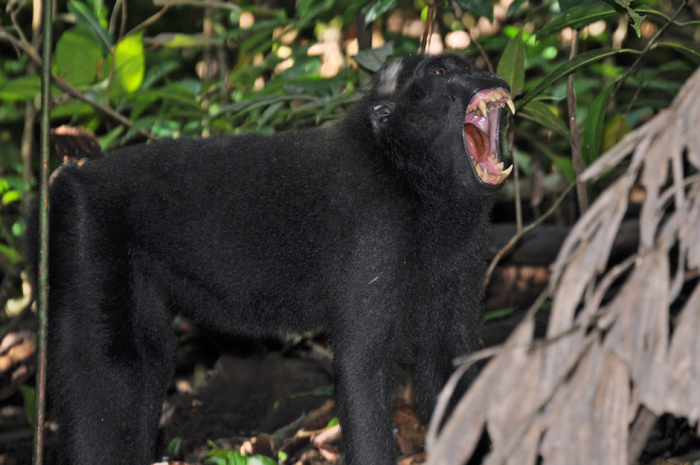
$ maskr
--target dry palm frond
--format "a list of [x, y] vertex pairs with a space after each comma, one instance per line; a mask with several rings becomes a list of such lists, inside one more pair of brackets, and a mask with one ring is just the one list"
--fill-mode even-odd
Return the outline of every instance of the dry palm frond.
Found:
[[[571, 231], [552, 267], [551, 292], [553, 300], [546, 341], [533, 342], [534, 312], [530, 312], [458, 405], [438, 435], [439, 418], [434, 418], [427, 437], [428, 463], [441, 465], [462, 464], [470, 457], [485, 425], [493, 446], [484, 464], [534, 464], [540, 456], [543, 464], [625, 464], [633, 459], [630, 426], [642, 408], [657, 416], [667, 411], [697, 425], [700, 418], [700, 338], [695, 336], [700, 325], [700, 285], [696, 280], [700, 263], [700, 70], [692, 75], [670, 107], [627, 136], [583, 173], [582, 180], [594, 180], [632, 155], [624, 172], [596, 201]], [[628, 206], [629, 192], [638, 183], [645, 191], [640, 218], [640, 243], [635, 255], [606, 271], [612, 245]], [[682, 308], [669, 335], [669, 308]], [[438, 411], [444, 411], [450, 392], [450, 382], [440, 398]], [[616, 294], [609, 291], [612, 285], [621, 286]]]

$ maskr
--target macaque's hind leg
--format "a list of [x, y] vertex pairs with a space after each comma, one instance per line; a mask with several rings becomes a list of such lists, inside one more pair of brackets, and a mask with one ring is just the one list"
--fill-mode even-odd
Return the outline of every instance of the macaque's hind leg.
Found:
[[166, 308], [156, 292], [136, 276], [130, 283], [116, 280], [86, 280], [76, 286], [67, 287], [68, 281], [77, 278], [71, 274], [65, 283], [57, 282], [51, 292], [50, 339], [48, 350], [49, 384], [51, 399], [59, 425], [60, 442], [59, 463], [72, 465], [95, 464], [149, 464], [153, 462], [158, 427], [165, 391], [174, 367], [174, 339]]

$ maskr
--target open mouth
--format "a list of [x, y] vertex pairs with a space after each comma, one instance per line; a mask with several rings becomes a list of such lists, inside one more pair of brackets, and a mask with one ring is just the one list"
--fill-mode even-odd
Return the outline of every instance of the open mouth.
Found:
[[499, 137], [499, 125], [501, 111], [506, 104], [514, 114], [515, 108], [508, 91], [503, 88], [483, 89], [473, 96], [467, 107], [464, 123], [464, 137], [467, 149], [477, 174], [484, 183], [495, 185], [504, 182], [512, 170], [512, 166], [504, 170], [504, 164], [501, 160]]

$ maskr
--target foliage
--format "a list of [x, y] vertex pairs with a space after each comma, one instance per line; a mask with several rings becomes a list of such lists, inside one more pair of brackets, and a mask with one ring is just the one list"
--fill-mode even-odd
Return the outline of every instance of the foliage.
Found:
[[[205, 10], [192, 1], [170, 7], [165, 0], [156, 1], [156, 7], [132, 4], [122, 28], [120, 11], [113, 11], [101, 0], [69, 0], [55, 27], [54, 73], [85, 98], [79, 99], [59, 86], [53, 88], [52, 124], [82, 125], [96, 132], [105, 151], [150, 137], [206, 136], [217, 132], [273, 131], [325, 124], [337, 119], [357, 97], [367, 79], [356, 67], [372, 72], [393, 55], [417, 50], [429, 5], [422, 0], [410, 3], [382, 0], [308, 0], [270, 11], [252, 0], [245, 0], [222, 9]], [[676, 22], [683, 32], [656, 42], [644, 60], [633, 68], [629, 65], [653, 32], [666, 22], [680, 2], [612, 0], [603, 1], [481, 2], [464, 1], [436, 6], [434, 20], [440, 36], [430, 40], [442, 44], [454, 31], [468, 31], [480, 45], [466, 49], [483, 65], [501, 56], [497, 69], [511, 84], [519, 114], [514, 118], [517, 152], [572, 180], [570, 148], [572, 137], [565, 122], [564, 77], [575, 72], [578, 121], [583, 131], [582, 148], [586, 164], [599, 157], [606, 129], [613, 123], [632, 128], [665, 106], [700, 60], [700, 47], [689, 39], [698, 21]], [[1, 197], [0, 266], [4, 269], [20, 260], [19, 241], [21, 231], [18, 199], [31, 190], [21, 174], [31, 165], [21, 163], [22, 119], [38, 99], [40, 81], [26, 52], [13, 57], [7, 53], [0, 66], [0, 121], [9, 129], [2, 129], [0, 188]], [[16, 45], [31, 35], [29, 7], [22, 3], [0, 20], [1, 38], [13, 37]], [[357, 52], [353, 17], [360, 10], [368, 21], [375, 19], [374, 49]], [[566, 58], [572, 28], [582, 30], [580, 52], [572, 59]], [[633, 30], [623, 28], [630, 17], [636, 34], [614, 43], [612, 31], [617, 23], [624, 37]], [[127, 125], [95, 107], [98, 102], [126, 117]], [[12, 28], [13, 19], [23, 31], [22, 35]], [[614, 84], [623, 80], [623, 85], [613, 93]], [[546, 151], [537, 141], [547, 139]], [[631, 40], [642, 33], [642, 43]]]
[[220, 448], [210, 441], [209, 440], [210, 451], [208, 451], [204, 463], [214, 465], [277, 465], [277, 461], [271, 458], [258, 454], [250, 456], [246, 456], [237, 450], [232, 450], [224, 448]]

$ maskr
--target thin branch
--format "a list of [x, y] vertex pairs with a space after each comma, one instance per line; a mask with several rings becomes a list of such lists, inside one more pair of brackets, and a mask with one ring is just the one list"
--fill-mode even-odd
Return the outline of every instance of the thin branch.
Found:
[[[579, 214], [583, 215], [588, 207], [588, 200], [586, 183], [579, 178], [586, 168], [582, 158], [580, 139], [580, 133], [577, 122], [576, 110], [575, 79], [574, 72], [567, 77], [567, 103], [569, 123], [569, 127], [571, 138], [570, 144], [571, 148], [573, 168], [576, 175], [576, 182], [577, 196], [579, 208]], [[574, 30], [571, 41], [571, 47], [569, 59], [573, 60], [577, 54], [579, 30]]]
[[517, 242], [526, 234], [532, 230], [554, 213], [561, 203], [576, 184], [572, 182], [557, 199], [547, 212], [535, 221], [515, 234], [497, 253], [492, 260], [487, 271], [482, 288], [485, 290], [489, 283], [494, 270], [505, 254], [510, 251]]
[[[119, 113], [110, 107], [100, 103], [90, 98], [55, 74], [52, 74], [52, 78], [57, 87], [58, 87], [72, 97], [84, 102], [92, 106], [106, 115], [114, 119], [128, 127], [132, 127], [134, 123], [129, 119]], [[30, 45], [22, 42], [6, 31], [0, 28], [0, 37], [4, 38], [23, 51], [38, 65], [42, 66], [42, 60], [31, 47]], [[156, 138], [151, 132], [143, 129], [138, 132], [151, 140]]]
[[115, 35], [117, 16], [120, 10], [121, 4], [122, 4], [124, 0], [116, 0], [110, 19], [108, 30], [111, 35]]
[[214, 8], [223, 9], [240, 12], [243, 11], [238, 5], [231, 3], [210, 0], [206, 1], [194, 0], [153, 0], [153, 4], [156, 6], [179, 6], [184, 5], [205, 8]]
[[132, 35], [144, 29], [162, 17], [170, 8], [172, 4], [166, 4], [163, 8], [153, 15], [145, 20], [141, 23], [125, 34], [122, 38]]
[[689, 0], [684, 0], [679, 8], [666, 24], [664, 24], [650, 40], [640, 54], [635, 62], [628, 69], [622, 77], [616, 84], [611, 92], [610, 99], [612, 100], [625, 82], [639, 67], [642, 61], [646, 56], [660, 37], [671, 25], [687, 5]]

